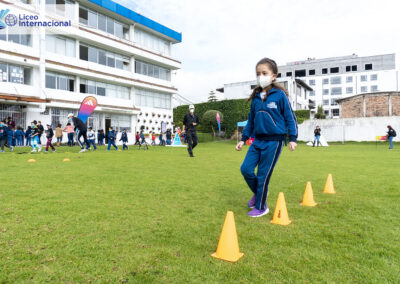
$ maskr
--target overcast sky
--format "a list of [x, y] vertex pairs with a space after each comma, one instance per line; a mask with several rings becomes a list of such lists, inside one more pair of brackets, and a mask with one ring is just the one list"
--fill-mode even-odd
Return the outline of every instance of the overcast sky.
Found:
[[173, 46], [173, 57], [182, 62], [182, 69], [178, 73], [175, 82], [180, 94], [194, 102], [206, 101], [210, 91], [223, 86], [223, 84], [255, 79], [254, 71], [256, 62], [263, 57], [270, 57], [282, 65], [290, 61], [303, 60], [309, 57], [320, 58], [355, 54], [362, 56], [391, 53], [397, 53], [396, 64], [399, 69], [400, 43], [400, 0], [382, 0], [378, 1], [358, 0], [304, 0], [300, 1], [290, 0], [201, 0], [114, 0], [152, 19], [183, 34], [183, 42]]

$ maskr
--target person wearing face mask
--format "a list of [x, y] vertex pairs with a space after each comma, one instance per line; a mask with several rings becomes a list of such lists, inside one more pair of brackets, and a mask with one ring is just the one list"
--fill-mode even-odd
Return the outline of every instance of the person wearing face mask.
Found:
[[1, 121], [0, 124], [0, 144], [1, 148], [0, 152], [4, 153], [4, 146], [6, 145], [7, 141], [8, 133], [8, 129], [7, 125], [5, 121]]
[[[242, 135], [242, 140], [236, 145], [236, 150], [240, 151], [247, 140], [254, 134], [255, 139], [249, 149], [240, 169], [245, 180], [252, 192], [253, 196], [248, 203], [248, 207], [255, 208], [247, 214], [251, 217], [260, 217], [269, 213], [267, 203], [268, 189], [270, 180], [275, 166], [279, 158], [287, 133], [289, 134], [289, 143], [290, 151], [294, 151], [297, 146], [296, 142], [298, 134], [297, 120], [293, 112], [284, 88], [275, 83], [278, 72], [277, 64], [272, 59], [264, 58], [257, 63], [256, 68], [258, 86], [254, 89], [250, 98], [251, 106], [247, 124]], [[257, 176], [255, 173], [255, 169], [258, 165]]]
[[114, 146], [116, 151], [118, 151], [119, 150], [115, 143], [117, 136], [117, 132], [112, 129], [114, 128], [110, 127], [109, 129], [108, 136], [108, 146], [107, 151], [110, 151], [111, 145]]
[[189, 113], [188, 113], [184, 116], [183, 123], [183, 127], [182, 131], [185, 135], [186, 133], [186, 138], [188, 145], [188, 152], [190, 157], [194, 157], [193, 153], [193, 149], [197, 146], [198, 142], [197, 132], [196, 131], [196, 127], [199, 123], [199, 119], [197, 115], [195, 113], [195, 109], [194, 105], [190, 105], [189, 108]]
[[[71, 113], [68, 116], [68, 120], [69, 122], [74, 124], [74, 129], [76, 133], [76, 139], [78, 144], [81, 148], [80, 154], [81, 153], [86, 151], [86, 149], [84, 147], [85, 144], [88, 147], [86, 148], [90, 148], [89, 141], [88, 143], [87, 136], [87, 127], [80, 118], [76, 117]], [[82, 144], [81, 139], [82, 136], [84, 140], [84, 144]]]
[[31, 124], [31, 142], [33, 150], [32, 149], [31, 153], [35, 153], [36, 151], [40, 152], [41, 150], [41, 144], [39, 143], [40, 131], [37, 125], [37, 123], [35, 119]]

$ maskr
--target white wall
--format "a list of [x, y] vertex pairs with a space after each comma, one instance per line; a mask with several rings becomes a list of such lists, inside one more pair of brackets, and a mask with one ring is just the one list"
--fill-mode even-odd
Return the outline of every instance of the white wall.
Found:
[[[325, 137], [328, 142], [339, 141], [375, 141], [375, 136], [382, 136], [386, 135], [387, 129], [387, 125], [391, 125], [400, 135], [400, 116], [392, 116], [390, 117], [379, 117], [357, 118], [350, 118], [315, 120], [307, 120], [298, 126], [299, 135], [298, 140], [303, 141], [312, 141], [314, 136], [314, 129], [318, 124], [322, 130], [321, 134]], [[400, 141], [400, 137], [399, 134], [393, 141]]]

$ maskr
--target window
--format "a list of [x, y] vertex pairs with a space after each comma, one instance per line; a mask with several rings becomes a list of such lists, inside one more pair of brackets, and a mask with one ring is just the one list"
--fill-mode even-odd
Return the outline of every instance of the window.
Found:
[[353, 92], [353, 87], [346, 87], [346, 94], [352, 94]]
[[295, 77], [305, 77], [306, 75], [306, 70], [295, 70]]
[[327, 74], [328, 73], [328, 69], [327, 68], [323, 68], [322, 70], [322, 74]]
[[378, 77], [377, 74], [373, 74], [370, 76], [370, 80], [372, 81], [376, 81]]
[[88, 47], [86, 46], [80, 45], [80, 59], [83, 60], [88, 61]]
[[309, 92], [310, 97], [311, 96], [315, 96], [315, 91], [313, 90]]
[[371, 92], [377, 92], [378, 90], [378, 86], [376, 85], [372, 85], [371, 88]]
[[352, 83], [353, 81], [353, 76], [347, 76], [346, 79], [347, 84], [348, 83]]
[[48, 34], [47, 36], [46, 34], [46, 51], [64, 56], [75, 57], [75, 40], [64, 37], [57, 35]]
[[112, 126], [114, 130], [121, 131], [124, 129], [128, 131], [128, 132], [131, 131], [131, 116], [127, 115], [117, 115], [113, 114], [110, 116], [111, 122], [111, 128]]
[[315, 80], [309, 80], [310, 87], [311, 86], [315, 86]]
[[329, 117], [330, 113], [329, 114], [329, 110], [325, 110], [324, 113], [326, 117]]
[[336, 117], [340, 115], [340, 113], [339, 109], [332, 109], [332, 116]]
[[7, 82], [21, 84], [30, 85], [31, 83], [31, 75], [32, 69], [30, 68], [18, 65], [14, 65], [1, 62], [0, 63], [0, 82]]
[[135, 73], [144, 75], [152, 77], [163, 80], [171, 81], [171, 71], [168, 69], [155, 65], [141, 61], [137, 60], [135, 62]]
[[342, 88], [340, 87], [333, 87], [335, 88], [331, 88], [331, 95], [341, 95], [342, 93]]
[[323, 105], [329, 105], [329, 100], [323, 100]]
[[70, 92], [74, 92], [75, 81], [74, 77], [60, 74], [51, 72], [46, 72], [46, 83], [45, 81], [46, 88], [61, 90], [70, 91]]
[[315, 75], [315, 69], [311, 69], [310, 71], [309, 69], [309, 75]]
[[85, 93], [114, 98], [116, 98], [128, 100], [130, 99], [130, 88], [124, 86], [120, 86], [106, 83], [93, 81], [84, 79], [81, 79], [80, 86], [80, 93]]
[[361, 91], [362, 93], [366, 93], [367, 91], [367, 86], [361, 86]]
[[339, 73], [339, 67], [333, 67], [331, 68], [330, 69], [330, 73]]
[[281, 78], [281, 73], [278, 73], [277, 78]]
[[129, 65], [130, 59], [121, 55], [116, 54], [109, 52], [104, 51], [104, 50], [93, 47], [92, 46], [80, 45], [80, 59], [111, 67], [125, 70], [129, 70]]
[[286, 72], [286, 77], [291, 77], [292, 76], [292, 72]]
[[324, 78], [323, 80], [323, 84], [329, 84], [329, 79], [328, 78]]
[[97, 28], [98, 23], [97, 22], [98, 20], [97, 13], [90, 11], [88, 11], [88, 26], [93, 28]]
[[159, 92], [142, 89], [136, 89], [135, 94], [135, 105], [145, 107], [151, 107], [169, 109], [171, 108], [171, 96], [170, 94], [166, 94]]
[[95, 48], [89, 46], [88, 49], [88, 61], [96, 63], [98, 63], [98, 50]]
[[365, 64], [365, 70], [372, 70], [373, 69], [373, 65], [371, 64]]
[[367, 81], [367, 75], [362, 75], [360, 78], [361, 82], [363, 82]]
[[0, 109], [1, 117], [3, 118], [8, 117], [12, 117], [12, 118], [15, 122], [16, 125], [26, 126], [26, 112], [23, 112], [23, 106], [21, 105], [4, 104], [0, 104]]
[[331, 106], [333, 106], [338, 105], [337, 101], [335, 100], [337, 99], [331, 99]]
[[323, 89], [323, 95], [329, 95], [329, 89]]
[[53, 14], [55, 14], [72, 19], [74, 18], [74, 3], [68, 0], [46, 0], [46, 12]]
[[88, 11], [82, 7], [80, 7], [79, 10], [79, 22], [82, 24], [87, 25], [88, 23]]
[[335, 77], [331, 77], [330, 79], [330, 83], [333, 84], [338, 85], [336, 84], [341, 84], [341, 77], [339, 76]]
[[98, 17], [98, 29], [103, 31], [106, 32], [107, 32], [107, 20], [106, 16], [99, 14]]
[[155, 51], [161, 54], [168, 55], [170, 55], [170, 43], [162, 38], [159, 37], [153, 34], [143, 30], [136, 28], [135, 29], [135, 39], [137, 44], [141, 46]]
[[353, 65], [352, 67], [352, 71], [357, 71], [357, 65]]
[[7, 26], [5, 27], [7, 28], [0, 30], [0, 40], [6, 41], [10, 42], [27, 46], [32, 46], [31, 37], [31, 35], [27, 30], [26, 33], [18, 28], [18, 30], [15, 30]]
[[346, 72], [350, 72], [351, 70], [351, 66], [346, 66]]

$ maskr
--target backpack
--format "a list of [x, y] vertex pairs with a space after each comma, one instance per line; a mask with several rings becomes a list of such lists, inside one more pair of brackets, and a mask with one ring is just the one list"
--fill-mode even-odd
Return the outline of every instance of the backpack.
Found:
[[396, 137], [397, 135], [396, 131], [394, 129], [393, 131], [393, 137]]

